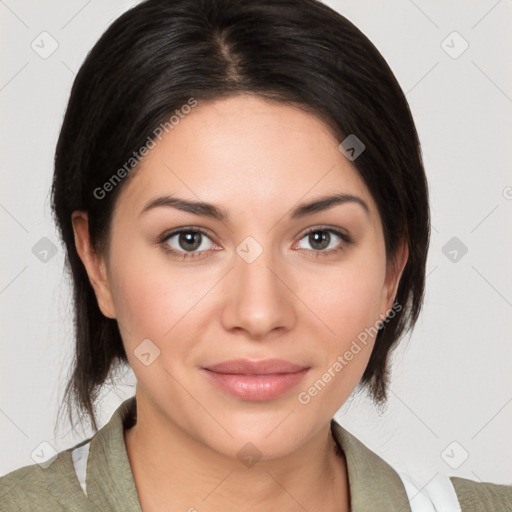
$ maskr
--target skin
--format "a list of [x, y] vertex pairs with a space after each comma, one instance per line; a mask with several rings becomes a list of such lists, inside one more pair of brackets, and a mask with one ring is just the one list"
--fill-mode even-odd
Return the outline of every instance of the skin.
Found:
[[[151, 150], [119, 195], [113, 215], [108, 254], [96, 254], [90, 246], [86, 212], [73, 212], [76, 245], [104, 315], [118, 320], [129, 362], [137, 379], [137, 425], [124, 432], [127, 450], [143, 510], [238, 511], [351, 510], [346, 459], [337, 455], [329, 421], [353, 391], [365, 369], [375, 341], [371, 336], [365, 346], [306, 406], [297, 401], [299, 393], [308, 389], [351, 345], [358, 335], [389, 312], [408, 256], [405, 243], [387, 264], [381, 221], [374, 200], [349, 160], [338, 150], [339, 141], [322, 120], [295, 107], [244, 94], [214, 101], [201, 102]], [[253, 402], [227, 395], [202, 374], [199, 368], [234, 358], [263, 359], [277, 357], [312, 368], [298, 386], [273, 400]], [[139, 215], [145, 204], [156, 197], [171, 194], [184, 199], [213, 203], [227, 210], [230, 219], [223, 221], [166, 207], [155, 208]], [[364, 200], [369, 212], [353, 201], [293, 221], [288, 213], [299, 204], [334, 193], [352, 194]], [[160, 244], [162, 236], [179, 227], [204, 228], [209, 236], [195, 235], [201, 245], [191, 250], [177, 235]], [[309, 228], [326, 226], [348, 233], [353, 242], [349, 245], [332, 232], [323, 249], [306, 233]], [[160, 356], [146, 367], [133, 352], [145, 338], [159, 348]], [[249, 264], [235, 250], [250, 235], [264, 251]], [[250, 468], [242, 464], [236, 453], [250, 440], [258, 449], [262, 458]], [[165, 252], [165, 244], [184, 254], [195, 252], [198, 257], [188, 260]], [[326, 255], [319, 252], [340, 247], [339, 251]]]

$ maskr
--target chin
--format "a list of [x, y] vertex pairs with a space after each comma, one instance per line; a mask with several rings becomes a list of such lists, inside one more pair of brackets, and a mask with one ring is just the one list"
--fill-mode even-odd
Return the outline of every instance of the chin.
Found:
[[218, 415], [223, 418], [222, 424], [223, 428], [208, 429], [204, 434], [203, 442], [216, 452], [231, 458], [238, 458], [242, 463], [245, 457], [261, 460], [269, 460], [281, 458], [294, 452], [307, 442], [314, 433], [314, 429], [305, 418], [299, 418], [293, 407], [289, 406], [271, 411], [267, 414], [261, 412], [249, 415], [238, 415], [234, 419], [225, 414]]

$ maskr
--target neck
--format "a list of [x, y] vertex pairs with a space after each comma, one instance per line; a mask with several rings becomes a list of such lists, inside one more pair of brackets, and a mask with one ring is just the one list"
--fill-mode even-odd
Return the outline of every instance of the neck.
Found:
[[272, 510], [293, 511], [326, 511], [348, 512], [350, 508], [346, 460], [333, 438], [328, 424], [314, 437], [294, 452], [278, 459], [262, 460], [246, 465], [237, 459], [220, 454], [201, 443], [174, 424], [152, 415], [144, 408], [137, 407], [137, 423], [125, 432], [125, 442], [140, 501], [144, 512], [156, 510], [177, 510], [206, 512], [220, 510], [228, 512], [242, 510], [256, 512]]

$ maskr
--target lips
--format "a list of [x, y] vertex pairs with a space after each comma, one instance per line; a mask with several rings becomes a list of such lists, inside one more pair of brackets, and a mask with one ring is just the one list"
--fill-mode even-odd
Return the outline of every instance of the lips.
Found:
[[269, 359], [258, 361], [252, 361], [244, 359], [238, 359], [224, 362], [209, 366], [206, 369], [219, 373], [228, 374], [251, 375], [263, 375], [276, 374], [295, 373], [308, 367], [296, 364], [280, 359]]
[[259, 361], [253, 361], [238, 359], [215, 364], [201, 369], [205, 376], [221, 390], [242, 400], [257, 401], [271, 400], [277, 398], [295, 387], [309, 371], [309, 367], [278, 359], [270, 359]]

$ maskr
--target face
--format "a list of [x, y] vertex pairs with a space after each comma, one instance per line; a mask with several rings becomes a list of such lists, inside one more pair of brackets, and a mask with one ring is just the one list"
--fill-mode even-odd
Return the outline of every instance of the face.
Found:
[[[121, 191], [114, 209], [108, 257], [97, 259], [101, 272], [95, 273], [94, 264], [84, 258], [103, 313], [118, 320], [129, 362], [138, 381], [138, 398], [163, 419], [215, 451], [232, 457], [249, 440], [269, 459], [293, 452], [325, 427], [359, 382], [373, 349], [376, 323], [390, 311], [405, 258], [396, 266], [386, 265], [383, 231], [375, 202], [358, 174], [338, 148], [339, 142], [320, 119], [299, 109], [247, 95], [200, 103], [146, 155], [139, 170]], [[223, 217], [211, 215], [213, 208], [197, 209], [150, 203], [165, 196], [214, 205]], [[335, 194], [343, 199], [327, 208], [300, 208]], [[280, 366], [248, 364], [276, 358], [289, 364]], [[217, 364], [242, 359], [245, 364], [212, 368]]]

